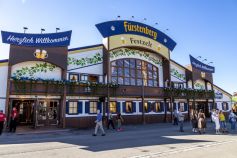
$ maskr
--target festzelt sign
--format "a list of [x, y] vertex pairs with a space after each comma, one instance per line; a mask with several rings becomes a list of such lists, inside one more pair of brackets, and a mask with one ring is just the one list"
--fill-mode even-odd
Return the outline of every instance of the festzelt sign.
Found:
[[61, 32], [59, 33], [41, 34], [33, 34], [17, 33], [11, 32], [1, 31], [2, 37], [2, 42], [4, 43], [22, 46], [33, 46], [54, 47], [69, 46], [70, 44], [71, 35], [72, 31]]
[[104, 38], [116, 35], [123, 34], [131, 34], [143, 36], [147, 37], [156, 41], [162, 44], [172, 51], [176, 45], [176, 43], [169, 37], [165, 34], [158, 30], [152, 27], [145, 24], [133, 21], [129, 21], [125, 20], [126, 21], [120, 20], [116, 20], [118, 21], [110, 21], [98, 24], [96, 24], [97, 29], [98, 29]]
[[192, 67], [193, 67], [200, 70], [204, 72], [210, 73], [214, 73], [215, 72], [215, 68], [206, 64], [203, 63], [196, 59], [190, 55], [190, 60]]

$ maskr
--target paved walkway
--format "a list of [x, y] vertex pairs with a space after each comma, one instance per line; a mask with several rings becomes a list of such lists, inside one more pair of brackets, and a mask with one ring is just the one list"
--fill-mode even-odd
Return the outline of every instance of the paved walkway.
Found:
[[[178, 132], [178, 126], [174, 126], [169, 123], [150, 124], [142, 125], [134, 125], [124, 126], [124, 131], [120, 132], [113, 130], [106, 130], [106, 137], [99, 136], [92, 137], [93, 129], [85, 130], [74, 130], [62, 131], [54, 130], [54, 132], [48, 133], [47, 132], [43, 133], [13, 134], [5, 133], [0, 138], [0, 158], [43, 158], [41, 157], [48, 158], [54, 157], [61, 158], [69, 158], [80, 157], [84, 158], [91, 157], [106, 157], [112, 158], [127, 157], [135, 158], [162, 157], [171, 157], [182, 158], [184, 157], [191, 158], [197, 155], [212, 157], [213, 156], [218, 157], [220, 153], [216, 155], [214, 151], [217, 150], [223, 152], [223, 149], [230, 153], [237, 150], [231, 146], [237, 146], [237, 141], [236, 136], [237, 132], [220, 135], [215, 135], [213, 124], [208, 123], [208, 128], [206, 134], [200, 135], [191, 131], [191, 124], [187, 122], [184, 127], [185, 132]], [[228, 158], [234, 158], [237, 156], [228, 155]], [[209, 156], [209, 151], [213, 155]]]

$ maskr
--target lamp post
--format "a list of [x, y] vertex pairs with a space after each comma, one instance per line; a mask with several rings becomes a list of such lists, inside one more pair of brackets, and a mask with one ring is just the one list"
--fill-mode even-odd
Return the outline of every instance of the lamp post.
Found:
[[27, 27], [23, 27], [24, 31], [24, 35], [25, 34], [27, 29], [29, 29]]
[[56, 34], [60, 29], [61, 28], [56, 28]]
[[46, 30], [42, 28], [41, 28], [41, 34]]

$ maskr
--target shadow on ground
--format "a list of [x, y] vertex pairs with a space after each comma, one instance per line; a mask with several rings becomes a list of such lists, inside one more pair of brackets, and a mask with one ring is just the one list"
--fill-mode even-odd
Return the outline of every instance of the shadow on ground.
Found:
[[[152, 125], [147, 125], [133, 126], [135, 127], [129, 126], [125, 126], [125, 130], [121, 132], [111, 131], [113, 130], [107, 130], [107, 134], [104, 137], [98, 134], [98, 136], [94, 137], [91, 135], [94, 130], [77, 130], [63, 133], [41, 134], [26, 135], [22, 136], [22, 135], [5, 136], [4, 139], [0, 138], [0, 144], [10, 145], [13, 144], [30, 144], [34, 145], [34, 143], [40, 143], [57, 142], [69, 144], [74, 145], [78, 145], [78, 148], [94, 152], [104, 151], [117, 149], [145, 147], [146, 146], [161, 145], [170, 144], [168, 145], [177, 144], [194, 143], [211, 142], [204, 139], [195, 139], [195, 137], [190, 137], [193, 139], [187, 139], [178, 136], [198, 135], [197, 133], [192, 133], [188, 123], [186, 126], [186, 132], [179, 133], [177, 126], [173, 126], [169, 124], [162, 125], [158, 124], [154, 124]], [[210, 135], [214, 134], [214, 130], [210, 128], [206, 133]], [[175, 137], [177, 136], [180, 138]]]

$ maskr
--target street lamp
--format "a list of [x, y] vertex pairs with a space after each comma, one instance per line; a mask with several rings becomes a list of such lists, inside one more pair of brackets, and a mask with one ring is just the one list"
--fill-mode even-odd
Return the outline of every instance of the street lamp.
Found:
[[61, 28], [56, 28], [56, 34], [60, 29]]
[[25, 33], [28, 28], [27, 27], [23, 27], [24, 31], [24, 35]]
[[41, 34], [42, 34], [44, 30], [45, 32], [45, 29], [41, 28]]
[[117, 18], [117, 20], [120, 20], [120, 15], [118, 15]]

